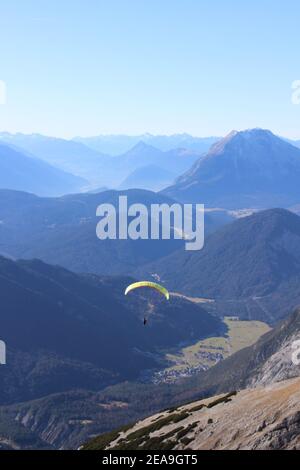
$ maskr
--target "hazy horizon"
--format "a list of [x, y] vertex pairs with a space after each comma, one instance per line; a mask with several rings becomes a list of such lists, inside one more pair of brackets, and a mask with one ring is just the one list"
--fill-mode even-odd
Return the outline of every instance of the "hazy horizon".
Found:
[[30, 0], [23, 3], [12, 0], [1, 5], [0, 38], [2, 44], [0, 80], [6, 90], [6, 98], [0, 101], [0, 129], [10, 132], [35, 133], [66, 138], [102, 135], [140, 135], [148, 132], [154, 135], [165, 135], [187, 133], [196, 136], [224, 136], [234, 129], [245, 129], [257, 127], [270, 129], [276, 134], [300, 140], [300, 107], [292, 103], [292, 84], [300, 78], [299, 68], [297, 64], [298, 24], [300, 5], [288, 0], [283, 8], [279, 3], [270, 0], [239, 4], [233, 1], [196, 2], [192, 0], [143, 3], [133, 0], [130, 4], [117, 0], [110, 2], [91, 0], [88, 9], [85, 4], [68, 0], [41, 5], [37, 0]]
[[20, 131], [11, 132], [4, 129], [0, 129], [0, 142], [1, 140], [1, 134], [17, 135], [32, 136], [38, 136], [57, 139], [61, 139], [65, 140], [70, 141], [82, 138], [83, 139], [88, 139], [100, 137], [107, 138], [111, 137], [113, 138], [117, 137], [142, 138], [146, 136], [153, 137], [167, 137], [182, 136], [186, 136], [197, 139], [204, 139], [217, 138], [221, 139], [227, 136], [234, 131], [241, 132], [253, 129], [257, 129], [268, 130], [274, 134], [281, 138], [288, 139], [292, 141], [298, 141], [300, 137], [290, 137], [281, 133], [277, 134], [271, 129], [255, 127], [253, 128], [238, 129], [236, 128], [232, 129], [223, 135], [201, 135], [191, 134], [187, 132], [177, 132], [165, 134], [163, 133], [152, 133], [146, 132], [134, 134], [118, 133], [110, 133], [106, 134], [102, 133], [96, 134], [90, 135], [92, 134], [86, 135], [80, 134], [67, 137], [62, 137], [64, 136], [35, 132], [28, 132], [28, 133]]

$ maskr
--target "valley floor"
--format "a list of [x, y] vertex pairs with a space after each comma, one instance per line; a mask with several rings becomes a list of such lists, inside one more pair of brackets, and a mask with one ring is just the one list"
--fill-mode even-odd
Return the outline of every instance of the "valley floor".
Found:
[[202, 370], [206, 370], [222, 360], [228, 357], [238, 351], [255, 343], [264, 334], [271, 329], [266, 323], [259, 321], [240, 321], [237, 316], [223, 318], [228, 330], [226, 336], [211, 337], [198, 341], [194, 344], [177, 350], [172, 353], [168, 352], [164, 358], [171, 363], [170, 367], [155, 373], [152, 379], [152, 383], [171, 383], [182, 377], [188, 377], [194, 375]]

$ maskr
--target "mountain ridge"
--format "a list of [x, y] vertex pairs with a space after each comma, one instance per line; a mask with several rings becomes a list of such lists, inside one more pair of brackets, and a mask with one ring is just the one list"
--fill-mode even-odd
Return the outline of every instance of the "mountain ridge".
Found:
[[270, 130], [254, 129], [239, 132], [235, 131], [213, 145], [210, 150], [195, 163], [190, 170], [178, 178], [174, 185], [163, 190], [164, 194], [184, 202], [200, 202], [210, 207], [221, 207], [230, 209], [247, 208], [265, 208], [277, 206], [285, 207], [297, 203], [300, 198], [300, 194], [298, 182], [300, 175], [300, 151], [294, 146], [276, 136]]
[[0, 141], [5, 142], [16, 149], [52, 165], [61, 170], [70, 172], [88, 181], [90, 186], [87, 188], [92, 190], [100, 186], [107, 186], [111, 188], [117, 188], [130, 173], [146, 165], [155, 164], [163, 170], [169, 171], [171, 167], [176, 177], [186, 170], [199, 158], [201, 153], [192, 150], [172, 148], [165, 151], [158, 149], [149, 142], [138, 140], [132, 143], [131, 147], [113, 156], [96, 150], [86, 145], [82, 141], [64, 139], [45, 136], [38, 134], [27, 135], [25, 134], [18, 134], [0, 133]]
[[0, 189], [4, 188], [25, 191], [37, 194], [43, 196], [57, 196], [62, 195], [68, 192], [77, 192], [87, 184], [85, 180], [74, 175], [58, 169], [55, 167], [32, 156], [25, 155], [19, 150], [4, 144], [0, 140]]

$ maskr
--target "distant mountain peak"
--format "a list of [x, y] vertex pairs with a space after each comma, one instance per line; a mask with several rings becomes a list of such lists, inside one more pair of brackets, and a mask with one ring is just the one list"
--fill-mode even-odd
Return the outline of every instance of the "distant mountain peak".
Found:
[[233, 209], [249, 207], [254, 208], [264, 208], [277, 206], [286, 207], [299, 203], [300, 199], [299, 179], [300, 175], [300, 152], [298, 148], [275, 135], [269, 130], [257, 128], [241, 131], [233, 131], [224, 138], [214, 144], [206, 154], [196, 161], [193, 167], [179, 178], [174, 185], [164, 191], [167, 195], [183, 202], [196, 202], [200, 201], [210, 207], [220, 207]]
[[227, 146], [238, 145], [243, 143], [248, 144], [256, 145], [263, 141], [268, 142], [274, 141], [279, 141], [283, 142], [281, 139], [268, 130], [259, 128], [254, 128], [241, 131], [232, 130], [229, 134], [219, 141], [214, 144], [209, 151], [207, 155], [217, 154], [223, 152]]
[[137, 144], [132, 147], [127, 153], [138, 152], [142, 152], [146, 150], [147, 151], [152, 150], [156, 150], [154, 151], [159, 152], [159, 150], [151, 145], [146, 143], [142, 140], [140, 140]]

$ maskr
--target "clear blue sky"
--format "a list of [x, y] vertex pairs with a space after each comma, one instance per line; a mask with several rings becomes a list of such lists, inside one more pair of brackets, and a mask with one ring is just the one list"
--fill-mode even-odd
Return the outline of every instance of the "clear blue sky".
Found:
[[5, 80], [7, 87], [7, 104], [0, 106], [0, 130], [43, 133], [56, 136], [92, 135], [103, 133], [167, 133], [188, 132], [199, 136], [224, 134], [233, 129], [264, 127], [283, 135], [300, 138], [300, 107], [291, 103], [291, 83], [300, 78], [300, 27], [300, 2], [296, 0], [54, 0], [0, 0], [0, 80]]

